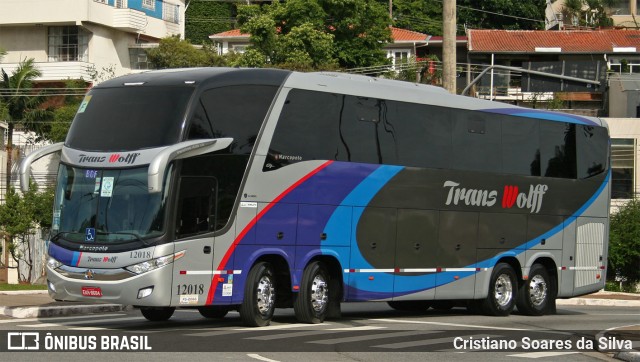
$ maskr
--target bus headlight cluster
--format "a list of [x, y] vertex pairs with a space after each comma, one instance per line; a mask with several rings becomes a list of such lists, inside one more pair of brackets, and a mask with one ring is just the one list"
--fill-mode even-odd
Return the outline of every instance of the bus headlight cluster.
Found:
[[136, 264], [126, 267], [125, 269], [136, 274], [140, 274], [148, 272], [159, 268], [172, 263], [176, 260], [180, 259], [185, 255], [185, 251], [181, 251], [176, 253], [164, 256], [149, 260]]
[[47, 265], [48, 265], [50, 269], [54, 270], [62, 266], [62, 263], [50, 256], [49, 256], [47, 260]]

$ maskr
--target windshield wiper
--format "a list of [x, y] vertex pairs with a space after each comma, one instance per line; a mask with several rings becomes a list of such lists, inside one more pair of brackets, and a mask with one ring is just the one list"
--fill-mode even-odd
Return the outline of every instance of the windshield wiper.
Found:
[[70, 234], [73, 235], [84, 235], [84, 233], [76, 232], [70, 232], [62, 231], [57, 233], [49, 239], [51, 240], [49, 241], [57, 242], [55, 241], [59, 240], [62, 236]]
[[133, 236], [134, 239], [140, 242], [145, 246], [150, 246], [152, 243], [141, 238], [141, 236], [136, 233], [130, 232], [106, 232], [96, 231], [97, 236], [98, 235], [124, 235]]

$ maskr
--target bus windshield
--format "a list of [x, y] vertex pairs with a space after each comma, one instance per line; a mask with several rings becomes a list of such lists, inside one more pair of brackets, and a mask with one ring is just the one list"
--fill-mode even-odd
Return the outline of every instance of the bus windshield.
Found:
[[101, 89], [97, 88], [90, 91], [86, 96], [78, 110], [69, 131], [65, 146], [78, 150], [93, 151], [122, 151], [161, 147], [174, 144], [180, 141], [183, 124], [183, 120], [193, 89], [189, 87], [159, 87], [125, 87]]
[[109, 170], [83, 169], [61, 164], [58, 175], [58, 183], [55, 196], [52, 228], [53, 234], [72, 242], [85, 243], [92, 242], [104, 244], [119, 243], [136, 240], [141, 241], [162, 235], [164, 231], [164, 217], [166, 202], [166, 190], [160, 193], [149, 193], [147, 183], [147, 167], [128, 169]]

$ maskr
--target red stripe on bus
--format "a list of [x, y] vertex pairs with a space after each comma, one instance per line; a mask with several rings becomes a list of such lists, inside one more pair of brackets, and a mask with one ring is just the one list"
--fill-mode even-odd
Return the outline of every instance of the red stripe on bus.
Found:
[[[334, 162], [330, 160], [326, 162], [303, 177], [284, 191], [264, 208], [256, 217], [249, 222], [249, 223], [236, 238], [225, 254], [218, 267], [217, 270], [224, 270], [228, 261], [239, 243], [257, 222], [260, 219], [276, 204], [283, 198], [296, 188], [313, 176]], [[218, 282], [217, 278], [213, 278], [208, 292], [206, 304], [208, 305], [212, 303], [215, 296], [215, 291], [217, 288]]]

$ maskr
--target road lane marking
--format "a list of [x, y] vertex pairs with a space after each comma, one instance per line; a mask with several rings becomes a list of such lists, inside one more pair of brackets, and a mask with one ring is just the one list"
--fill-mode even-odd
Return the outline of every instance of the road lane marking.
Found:
[[267, 362], [279, 362], [281, 361], [271, 359], [261, 356], [258, 354], [247, 354], [248, 357], [256, 359]]
[[342, 338], [337, 338], [321, 340], [307, 342], [305, 343], [322, 344], [327, 345], [336, 344], [356, 342], [380, 339], [392, 338], [401, 337], [430, 334], [435, 332], [427, 332], [405, 331], [400, 332], [382, 333], [381, 334], [358, 336]]
[[529, 329], [514, 328], [500, 327], [489, 326], [477, 325], [472, 325], [451, 323], [437, 322], [418, 321], [410, 320], [384, 319], [368, 319], [371, 321], [394, 323], [420, 324], [434, 325], [447, 326], [482, 329], [495, 330], [521, 331], [529, 331]]
[[[411, 348], [411, 347], [426, 346], [444, 343], [453, 343], [455, 337], [451, 336], [453, 337], [449, 337], [434, 339], [429, 339], [416, 341], [412, 341], [402, 342], [380, 345], [372, 346], [372, 347], [392, 349]], [[483, 335], [483, 337], [489, 337], [491, 338], [499, 336]], [[468, 336], [460, 336], [466, 339], [474, 335], [470, 335]]]
[[507, 355], [508, 357], [529, 358], [533, 359], [551, 357], [561, 356], [580, 353], [582, 352], [574, 351], [568, 351], [566, 352], [533, 352], [517, 354]]

